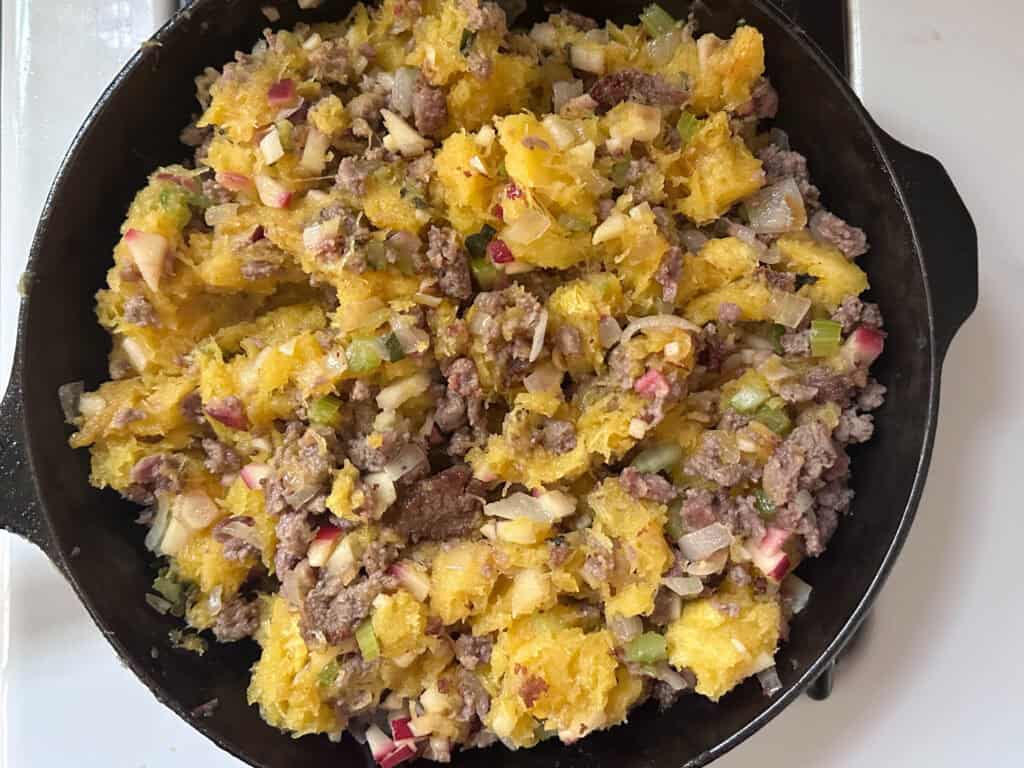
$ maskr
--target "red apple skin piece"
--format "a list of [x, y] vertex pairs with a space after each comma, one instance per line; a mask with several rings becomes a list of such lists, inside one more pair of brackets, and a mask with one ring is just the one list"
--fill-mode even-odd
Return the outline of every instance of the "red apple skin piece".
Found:
[[253, 188], [253, 182], [251, 178], [243, 174], [227, 171], [216, 173], [215, 178], [220, 185], [228, 190], [236, 192], [250, 190]]
[[884, 348], [884, 335], [877, 330], [861, 326], [854, 330], [845, 343], [845, 349], [851, 361], [858, 366], [870, 366], [881, 354]]
[[207, 416], [233, 429], [244, 430], [248, 428], [248, 421], [243, 404], [236, 396], [217, 398], [209, 402], [204, 409]]
[[296, 93], [296, 89], [294, 81], [290, 79], [284, 79], [274, 83], [268, 90], [267, 96], [269, 104], [276, 107], [288, 106], [295, 99]]

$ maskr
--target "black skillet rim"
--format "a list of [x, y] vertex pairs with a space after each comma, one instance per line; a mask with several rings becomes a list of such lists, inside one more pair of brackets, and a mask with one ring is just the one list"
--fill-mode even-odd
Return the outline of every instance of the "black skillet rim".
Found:
[[[916, 514], [933, 448], [938, 406], [940, 368], [935, 333], [935, 309], [921, 244], [906, 196], [886, 149], [893, 141], [879, 129], [832, 61], [806, 32], [766, 0], [747, 0], [751, 6], [772, 19], [816, 66], [822, 68], [868, 132], [888, 177], [894, 194], [909, 225], [913, 246], [921, 273], [928, 320], [929, 393], [920, 458], [915, 469], [912, 486], [895, 533], [879, 567], [854, 610], [833, 639], [804, 672], [751, 721], [712, 748], [691, 759], [683, 768], [700, 768], [729, 751], [769, 723], [824, 672], [861, 625], [901, 551]], [[54, 212], [53, 201], [83, 143], [112, 95], [145, 63], [152, 47], [145, 44], [129, 60], [103, 92], [76, 133], [61, 162], [43, 206], [30, 249], [26, 272], [31, 273], [44, 241]], [[239, 746], [220, 735], [212, 724], [191, 716], [189, 708], [167, 696], [158, 680], [133, 656], [128, 653], [119, 639], [106, 631], [102, 632], [119, 657], [159, 700], [220, 748], [247, 764], [258, 766]], [[85, 591], [76, 580], [50, 528], [53, 546], [48, 554], [68, 580], [96, 625], [103, 631], [104, 624]], [[25, 323], [33, 293], [29, 292], [22, 300], [11, 384], [12, 390], [20, 390], [22, 361], [25, 351]], [[188, 19], [195, 7], [215, 3], [221, 0], [196, 0], [187, 9], [176, 12], [148, 41], [160, 44]], [[22, 430], [36, 498], [42, 500], [34, 467], [31, 432], [24, 429], [24, 416], [22, 412]], [[49, 529], [49, 515], [42, 504], [42, 516]], [[11, 391], [20, 400], [22, 391]]]

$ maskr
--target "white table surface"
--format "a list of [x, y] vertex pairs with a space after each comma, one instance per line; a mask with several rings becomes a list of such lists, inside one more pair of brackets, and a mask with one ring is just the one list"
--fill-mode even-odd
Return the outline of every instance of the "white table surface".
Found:
[[[1024, 667], [1018, 645], [1024, 630], [1018, 588], [1024, 528], [1024, 472], [1018, 446], [1024, 434], [1021, 291], [1024, 282], [1024, 253], [1020, 236], [1024, 158], [1019, 139], [1024, 119], [1020, 83], [1024, 62], [1018, 31], [1024, 23], [1024, 5], [1014, 0], [856, 0], [854, 11], [859, 68], [855, 79], [872, 114], [893, 135], [942, 159], [974, 215], [980, 239], [981, 303], [950, 349], [945, 366], [939, 429], [928, 484], [912, 534], [872, 615], [865, 640], [839, 669], [835, 693], [826, 703], [799, 700], [765, 729], [716, 764], [724, 768], [903, 766], [909, 768], [1024, 766]], [[165, 709], [124, 669], [61, 577], [37, 550], [0, 532], [0, 767], [75, 765], [79, 768], [219, 768], [239, 765]], [[157, 12], [144, 0], [3, 0], [2, 212], [0, 262], [0, 383], [5, 382], [15, 334], [16, 284], [49, 182], [78, 124], [107, 82], [153, 24]]]

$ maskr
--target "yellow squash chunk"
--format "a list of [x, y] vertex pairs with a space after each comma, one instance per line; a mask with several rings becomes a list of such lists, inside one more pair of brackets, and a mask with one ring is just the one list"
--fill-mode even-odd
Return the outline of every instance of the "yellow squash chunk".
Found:
[[720, 110], [733, 110], [750, 100], [752, 88], [765, 70], [763, 37], [755, 27], [744, 26], [737, 29], [730, 40], [724, 43], [713, 35], [705, 35], [697, 42], [697, 48], [707, 52], [699, 65], [694, 90], [690, 103], [693, 109], [708, 113]]
[[485, 609], [498, 576], [493, 560], [493, 551], [489, 544], [465, 542], [440, 550], [432, 563], [430, 598], [431, 612], [439, 616], [446, 625], [465, 619]]
[[777, 246], [783, 258], [781, 264], [786, 270], [801, 274], [807, 274], [817, 278], [815, 283], [802, 286], [797, 292], [833, 312], [847, 295], [857, 296], [869, 287], [867, 276], [856, 264], [849, 260], [836, 248], [820, 243], [809, 235], [786, 235], [777, 241]]

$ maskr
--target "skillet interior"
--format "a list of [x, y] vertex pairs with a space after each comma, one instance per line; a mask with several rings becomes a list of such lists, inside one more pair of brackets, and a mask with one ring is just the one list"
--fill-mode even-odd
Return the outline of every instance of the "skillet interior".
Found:
[[[241, 0], [202, 0], [157, 36], [163, 46], [144, 48], [101, 101], [62, 170], [34, 244], [32, 293], [25, 309], [20, 350], [28, 447], [42, 506], [53, 530], [59, 559], [93, 616], [131, 666], [161, 699], [183, 714], [215, 696], [221, 704], [212, 718], [192, 719], [205, 734], [256, 766], [370, 764], [368, 755], [348, 738], [337, 746], [320, 737], [294, 740], [267, 727], [244, 701], [249, 666], [257, 654], [253, 644], [213, 645], [204, 657], [167, 648], [167, 633], [177, 623], [153, 612], [142, 599], [153, 575], [133, 507], [110, 492], [98, 493], [88, 485], [88, 453], [70, 451], [55, 394], [59, 384], [83, 377], [91, 388], [104, 379], [108, 339], [94, 319], [92, 294], [101, 287], [126, 206], [151, 170], [187, 156], [176, 137], [197, 107], [191, 78], [205, 66], [226, 62], [236, 48], [250, 46], [266, 23], [258, 4]], [[810, 680], [859, 619], [863, 602], [900, 544], [916, 500], [918, 474], [930, 448], [935, 354], [923, 269], [906, 212], [867, 119], [837, 78], [780, 18], [755, 0], [707, 0], [697, 11], [703, 29], [726, 34], [743, 18], [765, 34], [769, 71], [781, 94], [780, 125], [789, 132], [794, 146], [806, 154], [827, 206], [867, 230], [873, 250], [863, 259], [891, 334], [876, 373], [889, 388], [888, 402], [876, 416], [877, 437], [862, 450], [854, 450], [854, 515], [844, 520], [826, 555], [799, 571], [817, 590], [809, 608], [793, 622], [792, 637], [777, 657], [786, 690], [769, 702], [750, 681], [716, 706], [697, 696], [685, 698], [666, 716], [647, 706], [634, 714], [628, 726], [593, 735], [570, 749], [548, 742], [532, 750], [505, 754], [500, 747], [457, 755], [458, 766], [482, 766], [496, 759], [509, 766], [664, 766], [701, 765], [745, 737], [782, 708]], [[647, 0], [594, 0], [567, 4], [591, 16], [633, 21]], [[329, 1], [315, 14], [299, 13], [293, 0], [278, 0], [283, 26], [318, 17], [341, 17], [350, 3]], [[685, 15], [689, 3], [661, 0], [676, 17]], [[532, 17], [543, 15], [542, 2], [530, 2]]]

